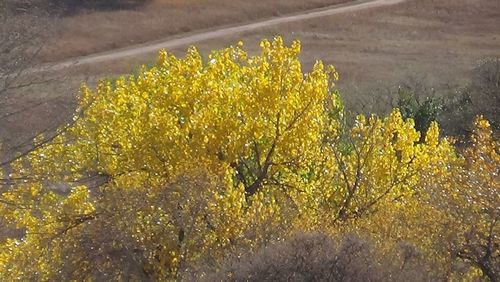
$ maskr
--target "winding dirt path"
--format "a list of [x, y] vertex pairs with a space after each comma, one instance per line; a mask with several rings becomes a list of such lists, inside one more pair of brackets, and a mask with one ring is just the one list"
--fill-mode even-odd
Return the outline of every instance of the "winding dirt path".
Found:
[[51, 64], [47, 64], [40, 67], [28, 70], [28, 73], [35, 73], [45, 71], [55, 71], [70, 67], [78, 66], [96, 63], [155, 52], [161, 49], [170, 49], [188, 45], [206, 40], [219, 38], [243, 32], [246, 32], [281, 24], [316, 18], [357, 11], [372, 8], [392, 5], [407, 1], [408, 0], [362, 0], [345, 5], [337, 5], [330, 7], [307, 11], [297, 14], [264, 20], [231, 27], [225, 27], [200, 33], [162, 40], [149, 42], [143, 44], [104, 52], [71, 59], [66, 61]]

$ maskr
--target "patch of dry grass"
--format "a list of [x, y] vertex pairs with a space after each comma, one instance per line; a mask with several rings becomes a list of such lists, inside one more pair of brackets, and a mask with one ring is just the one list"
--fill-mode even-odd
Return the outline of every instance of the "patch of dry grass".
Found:
[[311, 0], [307, 1], [299, 0], [194, 0], [153, 0], [135, 9], [106, 11], [89, 11], [63, 18], [60, 22], [56, 35], [49, 43], [43, 55], [45, 61], [56, 61], [68, 58], [90, 54], [141, 43], [177, 34], [260, 19], [316, 8], [352, 1], [353, 0]]

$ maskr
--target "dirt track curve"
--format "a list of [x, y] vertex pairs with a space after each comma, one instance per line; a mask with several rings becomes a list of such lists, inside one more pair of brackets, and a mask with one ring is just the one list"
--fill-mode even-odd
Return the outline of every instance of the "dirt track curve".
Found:
[[362, 10], [372, 8], [397, 4], [408, 0], [362, 0], [345, 5], [337, 5], [329, 7], [307, 11], [298, 14], [269, 19], [251, 23], [230, 27], [225, 27], [213, 30], [181, 37], [149, 42], [139, 45], [131, 46], [126, 48], [108, 51], [76, 58], [61, 62], [49, 64], [27, 71], [33, 73], [44, 71], [55, 71], [70, 67], [96, 63], [155, 52], [161, 49], [170, 49], [187, 45], [203, 41], [255, 30], [276, 25], [315, 18]]

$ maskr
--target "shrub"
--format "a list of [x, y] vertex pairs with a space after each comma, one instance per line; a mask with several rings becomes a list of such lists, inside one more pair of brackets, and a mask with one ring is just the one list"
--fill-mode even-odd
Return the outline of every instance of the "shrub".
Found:
[[150, 0], [49, 0], [49, 3], [53, 6], [60, 7], [67, 13], [74, 13], [79, 11], [83, 9], [96, 10], [108, 10], [125, 9], [129, 9], [136, 8], [148, 2]]
[[399, 87], [398, 92], [397, 107], [400, 109], [402, 116], [406, 119], [410, 118], [414, 120], [415, 124], [415, 129], [421, 133], [421, 141], [423, 141], [431, 123], [437, 120], [438, 116], [442, 111], [443, 107], [443, 100], [427, 96], [422, 102], [419, 94], [418, 96], [416, 92], [408, 88]]
[[481, 113], [490, 121], [492, 128], [496, 130], [500, 129], [500, 115], [498, 115], [498, 109], [500, 109], [500, 58], [487, 58], [480, 62], [477, 67], [474, 68], [472, 78], [470, 84], [465, 90], [465, 94], [470, 97], [474, 115], [477, 115]]
[[471, 71], [470, 81], [466, 87], [455, 92], [453, 97], [446, 99], [444, 106], [444, 110], [439, 120], [449, 134], [462, 136], [471, 134], [473, 129], [470, 125], [470, 121], [476, 116], [482, 114], [490, 121], [492, 129], [497, 132], [500, 130], [500, 115], [497, 114], [500, 107], [500, 58], [488, 58], [479, 62], [477, 66]]
[[406, 280], [417, 281], [429, 281], [428, 271], [411, 261], [418, 260], [418, 255], [410, 246], [401, 244], [401, 250], [403, 254], [404, 264], [399, 261], [380, 260], [370, 244], [353, 235], [346, 235], [340, 242], [336, 242], [328, 236], [320, 233], [300, 233], [283, 242], [275, 243], [239, 260], [228, 260], [219, 272], [210, 275], [202, 280], [215, 281], [402, 281]]

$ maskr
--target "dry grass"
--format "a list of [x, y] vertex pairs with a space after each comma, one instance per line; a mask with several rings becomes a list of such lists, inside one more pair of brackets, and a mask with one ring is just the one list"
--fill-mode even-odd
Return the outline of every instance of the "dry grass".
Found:
[[299, 0], [194, 0], [152, 0], [145, 5], [135, 9], [112, 11], [89, 11], [63, 18], [60, 23], [55, 36], [49, 43], [44, 53], [44, 59], [49, 62], [123, 47], [182, 33], [265, 18], [291, 13], [308, 9], [317, 8], [350, 1], [353, 0], [311, 0], [307, 1]]

